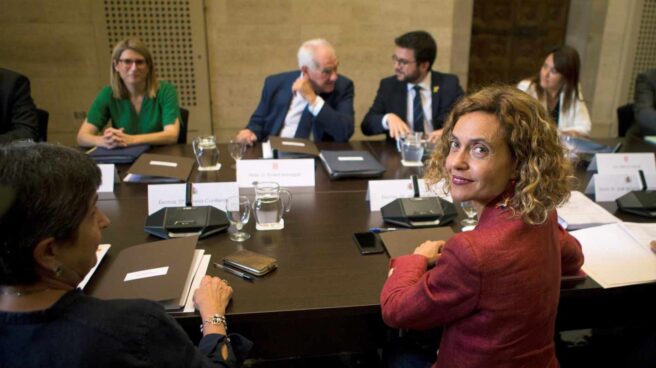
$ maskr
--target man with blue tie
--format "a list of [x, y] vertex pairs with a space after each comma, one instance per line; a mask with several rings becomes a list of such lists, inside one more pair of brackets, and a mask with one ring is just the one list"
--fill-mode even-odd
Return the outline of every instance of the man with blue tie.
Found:
[[334, 49], [325, 39], [314, 39], [303, 43], [298, 52], [298, 62], [300, 70], [273, 75], [266, 78], [260, 101], [246, 128], [240, 131], [237, 136], [238, 141], [251, 145], [256, 141], [266, 141], [269, 135], [285, 137], [312, 138], [317, 141], [328, 141], [347, 142], [354, 132], [354, 110], [353, 106], [354, 88], [353, 82], [344, 76], [337, 74], [338, 62]]
[[395, 39], [396, 48], [392, 58], [394, 63], [395, 75], [381, 80], [377, 94], [373, 104], [365, 116], [361, 126], [362, 132], [366, 135], [387, 134], [388, 140], [401, 137], [410, 132], [423, 132], [431, 142], [436, 142], [441, 135], [443, 123], [455, 102], [463, 95], [463, 91], [459, 84], [458, 76], [432, 71], [432, 66], [437, 56], [437, 44], [430, 34], [424, 31], [414, 31], [402, 35]]

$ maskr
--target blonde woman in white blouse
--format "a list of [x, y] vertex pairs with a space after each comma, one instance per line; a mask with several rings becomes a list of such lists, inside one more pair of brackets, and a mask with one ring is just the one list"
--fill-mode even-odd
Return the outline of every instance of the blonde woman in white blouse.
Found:
[[591, 128], [590, 116], [581, 92], [579, 83], [580, 59], [576, 50], [568, 46], [561, 46], [549, 52], [538, 74], [530, 78], [523, 80], [516, 87], [538, 99], [547, 109], [562, 134], [578, 137], [583, 137], [589, 135]]

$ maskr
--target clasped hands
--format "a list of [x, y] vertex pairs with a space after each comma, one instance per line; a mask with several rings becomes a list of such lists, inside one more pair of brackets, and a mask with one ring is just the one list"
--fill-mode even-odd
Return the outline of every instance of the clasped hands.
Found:
[[112, 149], [119, 147], [126, 147], [134, 143], [134, 138], [130, 135], [125, 133], [123, 128], [116, 129], [116, 128], [109, 127], [104, 130], [102, 137], [102, 147]]
[[446, 242], [442, 240], [438, 240], [436, 241], [427, 241], [421, 244], [414, 250], [413, 254], [420, 255], [426, 258], [429, 266], [433, 266], [441, 255], [442, 250]]

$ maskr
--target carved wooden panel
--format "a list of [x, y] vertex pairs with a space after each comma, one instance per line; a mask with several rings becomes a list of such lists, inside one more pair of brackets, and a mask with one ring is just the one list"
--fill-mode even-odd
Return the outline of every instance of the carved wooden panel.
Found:
[[569, 4], [569, 0], [474, 0], [468, 84], [469, 91], [494, 83], [509, 83], [513, 84], [538, 72], [548, 50], [563, 43], [565, 39]]

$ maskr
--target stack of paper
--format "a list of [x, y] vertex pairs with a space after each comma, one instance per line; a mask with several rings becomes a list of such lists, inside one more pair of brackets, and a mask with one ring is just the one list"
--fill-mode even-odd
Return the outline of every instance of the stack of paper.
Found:
[[561, 207], [557, 211], [560, 225], [565, 229], [572, 230], [612, 223], [618, 223], [622, 221], [610, 213], [582, 193], [577, 191], [573, 191], [568, 201]]
[[656, 228], [653, 224], [617, 223], [579, 230], [571, 233], [581, 243], [585, 259], [583, 270], [604, 288], [616, 287], [628, 285], [652, 282], [656, 281], [656, 255], [651, 252], [649, 243], [656, 238]]

